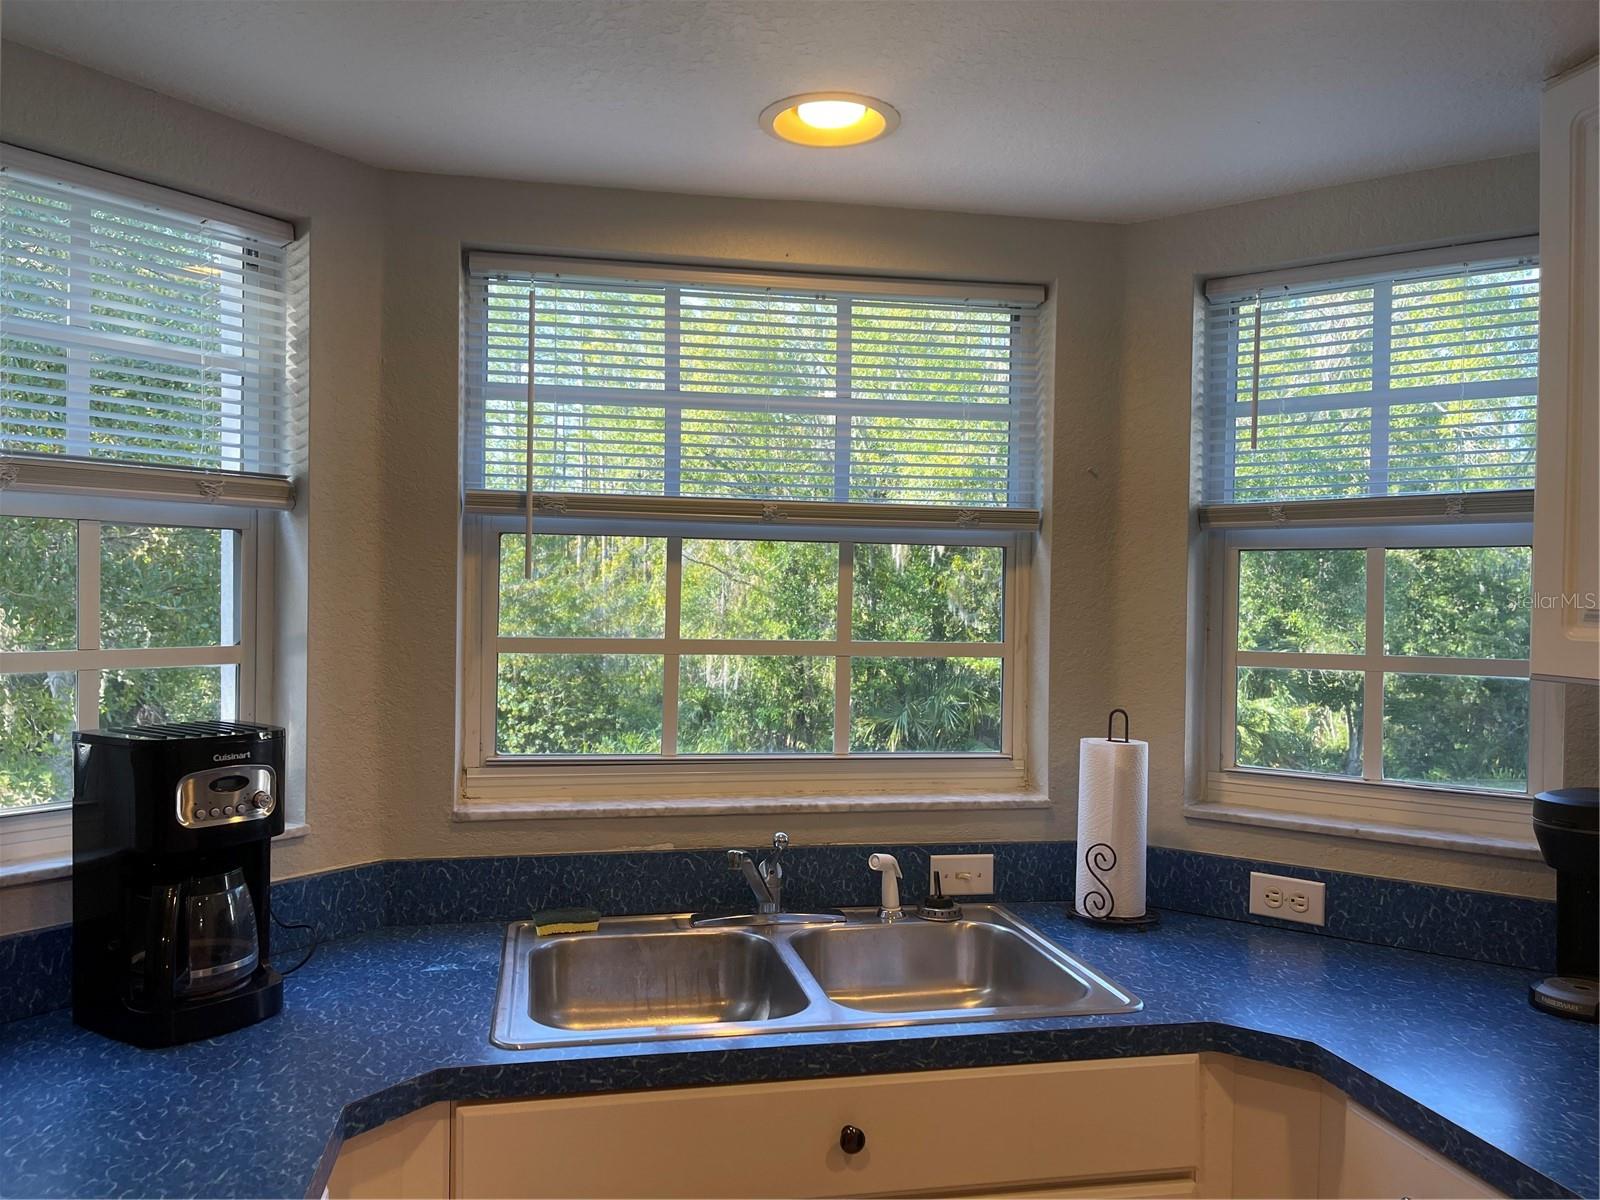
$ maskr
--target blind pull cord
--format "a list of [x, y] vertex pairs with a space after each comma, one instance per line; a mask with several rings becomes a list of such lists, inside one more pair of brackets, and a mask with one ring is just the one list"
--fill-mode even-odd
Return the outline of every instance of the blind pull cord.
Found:
[[523, 576], [525, 580], [531, 579], [532, 541], [534, 529], [533, 459], [534, 453], [535, 361], [535, 294], [531, 286], [527, 298], [528, 308], [527, 331], [527, 388], [525, 454], [525, 526]]
[[1252, 451], [1256, 450], [1258, 445], [1259, 390], [1262, 306], [1261, 294], [1257, 292], [1254, 319], [1251, 389], [1251, 429], [1250, 434]]

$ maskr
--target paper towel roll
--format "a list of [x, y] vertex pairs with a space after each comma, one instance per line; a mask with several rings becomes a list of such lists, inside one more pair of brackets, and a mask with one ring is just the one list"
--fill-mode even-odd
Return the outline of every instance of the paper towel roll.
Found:
[[1080, 915], [1096, 918], [1137, 918], [1146, 914], [1146, 877], [1148, 742], [1135, 740], [1123, 741], [1106, 738], [1081, 738], [1077, 836], [1076, 909]]

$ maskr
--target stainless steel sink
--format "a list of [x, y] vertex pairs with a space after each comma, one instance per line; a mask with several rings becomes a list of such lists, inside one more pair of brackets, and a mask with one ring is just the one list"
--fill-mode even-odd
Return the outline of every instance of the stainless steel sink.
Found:
[[913, 918], [890, 924], [880, 923], [875, 909], [847, 909], [830, 924], [789, 922], [733, 928], [694, 927], [689, 914], [605, 919], [597, 932], [539, 937], [529, 921], [508, 928], [492, 1032], [493, 1043], [510, 1049], [963, 1021], [1075, 1016], [1137, 1010], [1142, 1002], [1063, 951], [999, 905], [971, 904], [960, 921], [939, 924]]
[[587, 1031], [763, 1021], [800, 1012], [810, 1001], [772, 942], [749, 932], [690, 930], [652, 933], [601, 933], [545, 939], [529, 953], [530, 1013], [535, 1022], [561, 1029]]
[[900, 1013], [948, 1010], [999, 1010], [1069, 1008], [1087, 998], [1091, 986], [1063, 966], [1059, 959], [1007, 927], [975, 920], [962, 920], [949, 925], [910, 920], [891, 924], [857, 924], [810, 929], [794, 937], [790, 945], [832, 1002], [871, 1012]]

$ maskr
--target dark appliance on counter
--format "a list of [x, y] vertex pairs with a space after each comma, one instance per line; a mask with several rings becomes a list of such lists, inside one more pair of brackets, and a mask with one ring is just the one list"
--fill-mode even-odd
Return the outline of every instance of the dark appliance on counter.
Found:
[[74, 734], [73, 868], [73, 1018], [81, 1026], [142, 1047], [165, 1046], [215, 1036], [274, 1016], [282, 1007], [282, 979], [269, 963], [270, 839], [284, 830], [284, 730], [243, 722], [203, 721], [82, 731]]
[[1529, 992], [1532, 1005], [1567, 1017], [1595, 1022], [1600, 1011], [1600, 916], [1597, 884], [1600, 880], [1600, 788], [1563, 788], [1537, 794], [1532, 805], [1534, 832], [1546, 863], [1557, 871], [1557, 975], [1533, 984]]

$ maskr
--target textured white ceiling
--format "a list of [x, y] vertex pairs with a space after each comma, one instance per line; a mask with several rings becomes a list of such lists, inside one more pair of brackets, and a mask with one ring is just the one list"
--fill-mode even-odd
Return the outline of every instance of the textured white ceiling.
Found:
[[[1299, 0], [527, 0], [318, 0], [4, 0], [3, 36], [380, 166], [424, 171], [758, 197], [828, 199], [945, 209], [1128, 221], [1402, 171], [1534, 150], [1541, 80], [1596, 49], [1594, 0]], [[758, 130], [756, 116], [774, 98], [829, 87], [876, 94], [901, 109], [902, 129], [877, 145], [819, 152], [780, 144]]]

